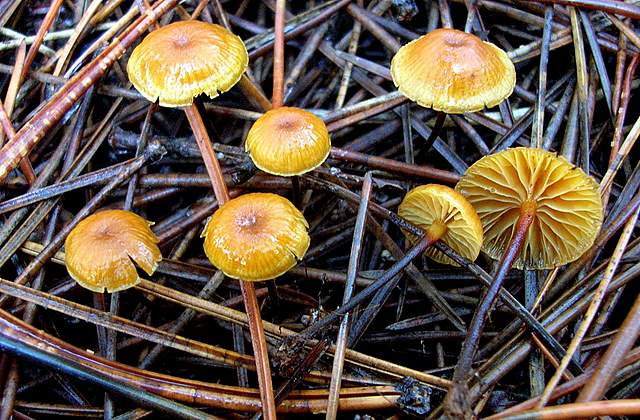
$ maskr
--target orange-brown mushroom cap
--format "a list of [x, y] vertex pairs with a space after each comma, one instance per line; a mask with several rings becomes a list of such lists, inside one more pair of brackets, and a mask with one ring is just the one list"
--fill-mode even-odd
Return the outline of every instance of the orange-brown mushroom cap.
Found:
[[267, 193], [250, 193], [231, 200], [216, 211], [208, 222], [202, 235], [205, 239], [204, 244], [205, 253], [214, 266], [221, 270], [229, 277], [250, 281], [259, 281], [273, 279], [285, 273], [303, 258], [309, 246], [308, 224], [300, 211], [288, 200], [275, 194]]
[[131, 212], [122, 210], [106, 210], [87, 217], [78, 224], [65, 239], [65, 264], [71, 277], [82, 286], [95, 292], [102, 293], [105, 289], [109, 292], [115, 292], [135, 286], [140, 280], [134, 262], [149, 275], [153, 274], [162, 256], [157, 244], [158, 240], [149, 227], [152, 223]]
[[[471, 260], [475, 260], [479, 254], [483, 240], [483, 234], [481, 222], [476, 212], [469, 202], [461, 194], [450, 188], [442, 185], [432, 184], [427, 184], [415, 188], [408, 192], [399, 206], [398, 214], [405, 219], [415, 225], [424, 229], [427, 235], [434, 235], [461, 255]], [[430, 247], [425, 251], [425, 255], [438, 262], [458, 266], [455, 262], [434, 247]], [[409, 234], [410, 239], [415, 242], [416, 238]]]
[[294, 107], [282, 107], [268, 111], [255, 122], [248, 133], [245, 145], [245, 149], [250, 155], [256, 166], [266, 172], [281, 176], [289, 176], [300, 175], [314, 169], [323, 163], [329, 154], [331, 146], [329, 134], [325, 123], [318, 117], [310, 112]]
[[564, 158], [546, 150], [520, 147], [506, 150], [483, 158], [470, 167], [456, 186], [456, 190], [463, 194], [475, 208], [483, 224], [485, 239], [483, 250], [494, 259], [500, 259], [514, 232], [522, 205], [529, 202], [535, 206], [535, 215], [520, 253], [513, 265], [518, 269], [549, 269], [575, 260], [591, 247], [601, 226], [603, 217], [602, 203], [597, 184], [592, 178]]
[[212, 98], [228, 90], [239, 81], [248, 64], [248, 54], [245, 46], [240, 38], [219, 25], [191, 20], [176, 22], [162, 27], [150, 33], [133, 51], [127, 64], [127, 70], [130, 80], [136, 89], [148, 100], [154, 102], [159, 99], [160, 106], [177, 107], [191, 105], [195, 97], [203, 93]]
[[457, 30], [444, 28], [435, 30], [401, 47], [392, 59], [390, 71], [395, 85], [402, 94], [422, 106], [452, 114], [477, 111], [497, 105], [511, 94], [515, 86], [516, 76], [514, 65], [505, 52], [491, 43], [483, 41], [474, 35]]

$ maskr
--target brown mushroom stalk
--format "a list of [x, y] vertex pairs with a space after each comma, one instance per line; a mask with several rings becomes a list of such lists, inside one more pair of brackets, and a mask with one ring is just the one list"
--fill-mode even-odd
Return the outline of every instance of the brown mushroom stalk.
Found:
[[265, 338], [253, 282], [274, 279], [285, 273], [302, 259], [308, 248], [310, 240], [307, 230], [308, 225], [301, 212], [286, 199], [276, 194], [264, 193], [249, 193], [229, 201], [218, 209], [209, 220], [202, 235], [205, 239], [204, 244], [205, 252], [209, 260], [229, 277], [240, 279], [241, 288], [248, 316], [260, 388], [264, 418], [275, 418], [276, 406], [272, 384]]
[[475, 313], [473, 318], [456, 365], [452, 379], [452, 385], [447, 396], [445, 404], [450, 415], [465, 417], [471, 415], [470, 410], [466, 403], [466, 395], [468, 390], [466, 382], [468, 375], [472, 368], [473, 358], [477, 349], [485, 322], [495, 302], [501, 287], [514, 262], [522, 250], [529, 228], [534, 220], [536, 204], [532, 201], [527, 201], [522, 205], [516, 226], [506, 251], [502, 258], [491, 286], [480, 300], [480, 304]]
[[216, 157], [208, 134], [201, 116], [195, 104], [193, 104], [184, 108], [185, 114], [193, 131], [194, 137], [201, 153], [203, 160], [213, 188], [214, 194], [220, 206], [230, 199], [229, 195], [222, 173], [220, 165]]

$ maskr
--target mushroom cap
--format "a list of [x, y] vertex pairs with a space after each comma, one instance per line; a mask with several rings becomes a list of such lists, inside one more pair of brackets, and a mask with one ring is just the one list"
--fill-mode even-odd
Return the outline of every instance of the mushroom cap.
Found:
[[391, 61], [391, 74], [395, 85], [402, 94], [422, 106], [452, 114], [477, 111], [497, 105], [511, 94], [515, 86], [516, 76], [514, 65], [503, 50], [491, 43], [483, 41], [474, 35], [457, 30], [444, 28], [435, 30], [401, 47]]
[[143, 40], [133, 51], [127, 63], [127, 70], [130, 80], [136, 89], [147, 99], [152, 102], [159, 100], [161, 106], [176, 107], [191, 105], [195, 97], [203, 93], [213, 98], [233, 87], [240, 79], [248, 64], [248, 54], [245, 46], [241, 39], [221, 26], [194, 20], [172, 23], [151, 32]]
[[205, 239], [204, 244], [205, 253], [214, 266], [221, 270], [229, 277], [250, 281], [259, 281], [273, 279], [285, 273], [303, 258], [309, 246], [308, 224], [301, 212], [288, 200], [278, 195], [269, 193], [250, 193], [231, 200], [216, 211], [208, 222], [202, 235]]
[[[399, 206], [398, 214], [411, 223], [422, 228], [428, 233], [430, 228], [436, 224], [446, 227], [444, 234], [439, 238], [461, 255], [473, 261], [478, 257], [483, 241], [482, 225], [476, 212], [469, 202], [459, 193], [446, 186], [434, 184], [427, 184], [415, 188], [408, 192]], [[430, 247], [425, 251], [426, 255], [437, 262], [457, 266], [458, 264], [434, 247]], [[412, 242], [416, 242], [416, 236], [408, 235]]]
[[314, 169], [323, 163], [329, 154], [331, 146], [328, 130], [323, 120], [310, 112], [294, 107], [282, 107], [275, 109], [269, 110], [254, 123], [248, 134], [245, 145], [245, 149], [250, 155], [256, 166], [266, 172], [281, 176], [290, 176], [301, 175]]
[[592, 178], [564, 158], [543, 149], [518, 147], [484, 157], [470, 167], [456, 186], [456, 190], [466, 197], [475, 208], [483, 224], [485, 240], [483, 250], [494, 259], [499, 259], [508, 245], [515, 229], [523, 202], [535, 203], [536, 212], [521, 251], [513, 266], [520, 269], [548, 269], [563, 265], [576, 259], [592, 246], [603, 221], [602, 203], [597, 184]]
[[135, 286], [140, 280], [134, 262], [149, 275], [153, 274], [163, 257], [157, 245], [158, 240], [149, 227], [152, 223], [129, 211], [119, 210], [106, 210], [94, 214], [81, 221], [68, 235], [65, 242], [65, 264], [71, 277], [82, 286], [95, 292], [115, 292]]

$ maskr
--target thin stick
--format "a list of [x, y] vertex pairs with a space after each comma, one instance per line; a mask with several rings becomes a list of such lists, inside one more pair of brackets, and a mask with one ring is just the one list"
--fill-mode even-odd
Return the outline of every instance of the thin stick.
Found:
[[445, 122], [447, 114], [438, 110], [435, 123], [433, 128], [430, 134], [425, 143], [425, 149], [428, 150], [431, 148], [435, 140], [437, 139], [441, 132]]
[[537, 99], [535, 106], [535, 112], [532, 126], [531, 143], [531, 147], [541, 148], [543, 144], [543, 137], [545, 102], [547, 83], [547, 70], [550, 40], [552, 31], [552, 25], [554, 13], [552, 5], [545, 8], [545, 16], [540, 58]]
[[51, 4], [36, 34], [35, 38], [28, 51], [21, 73], [19, 84], [22, 84], [33, 62], [46, 34], [49, 30], [54, 21], [60, 7], [63, 1], [61, 0], [52, 0]]
[[[350, 300], [355, 288], [355, 279], [357, 275], [362, 247], [362, 243], [364, 236], [367, 213], [372, 187], [372, 177], [370, 172], [366, 172], [361, 191], [361, 199], [356, 220], [349, 261], [347, 275], [347, 280], [343, 297], [343, 306]], [[351, 318], [349, 313], [346, 313], [339, 326], [339, 330], [336, 342], [336, 348], [334, 356], [326, 417], [328, 419], [336, 419], [338, 410], [338, 400], [341, 384], [341, 380], [344, 363], [344, 356], [348, 338]]]
[[633, 305], [621, 327], [619, 329], [604, 355], [600, 360], [594, 374], [590, 376], [588, 381], [582, 389], [575, 402], [584, 402], [602, 399], [614, 379], [626, 356], [628, 354], [640, 333], [640, 295], [638, 295]]
[[638, 207], [626, 224], [615, 248], [609, 263], [587, 310], [582, 321], [567, 350], [566, 354], [561, 361], [560, 365], [548, 383], [541, 397], [537, 407], [542, 408], [547, 404], [553, 391], [558, 383], [568, 364], [581, 343], [597, 313], [599, 307], [604, 298], [607, 289], [624, 254], [625, 249], [633, 231], [640, 211], [640, 207]]
[[286, 5], [286, 0], [276, 0], [275, 25], [274, 29], [275, 33], [275, 39], [273, 55], [273, 83], [272, 104], [273, 108], [278, 108], [283, 105], [284, 85], [284, 46], [285, 42], [284, 37], [284, 32]]
[[601, 416], [636, 416], [640, 414], [640, 399], [625, 399], [621, 400], [599, 401], [579, 403], [574, 403], [545, 408], [545, 409], [517, 414], [512, 416], [504, 417], [504, 420], [552, 420], [586, 418], [591, 418]]
[[[9, 116], [3, 103], [0, 100], [0, 123], [3, 130], [10, 142], [16, 137], [16, 133], [10, 120]], [[25, 157], [21, 159], [19, 163], [21, 171], [22, 171], [29, 185], [31, 185], [36, 181], [36, 176], [28, 157]], [[0, 178], [0, 184], [2, 181]]]
[[192, 419], [217, 418], [200, 411], [133, 387], [123, 382], [119, 382], [87, 370], [87, 367], [65, 359], [59, 356], [48, 353], [38, 347], [29, 347], [10, 337], [0, 334], [0, 345], [4, 350], [46, 366], [63, 372], [73, 377], [90, 382], [100, 387], [127, 398], [138, 404], [179, 418]]

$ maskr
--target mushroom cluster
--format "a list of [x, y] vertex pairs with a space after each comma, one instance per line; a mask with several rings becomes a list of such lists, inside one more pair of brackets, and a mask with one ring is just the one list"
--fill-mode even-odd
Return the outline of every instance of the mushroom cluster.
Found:
[[[419, 186], [408, 192], [398, 207], [398, 215], [426, 233], [422, 239], [405, 231], [409, 242], [426, 241], [424, 254], [438, 263], [458, 265], [434, 246], [440, 240], [463, 258], [474, 261], [482, 251], [499, 262], [492, 284], [480, 300], [454, 373], [452, 387], [465, 385], [483, 326], [511, 266], [521, 269], [551, 269], [575, 260], [592, 246], [603, 221], [603, 208], [596, 181], [562, 157], [542, 149], [518, 147], [484, 157], [471, 165], [454, 189], [433, 184]], [[273, 193], [249, 193], [230, 200], [221, 169], [195, 100], [201, 94], [214, 98], [232, 88], [243, 76], [250, 58], [241, 39], [222, 26], [192, 20], [172, 23], [150, 33], [133, 51], [126, 66], [130, 81], [143, 97], [162, 106], [183, 108], [191, 126], [219, 206], [208, 221], [202, 233], [204, 252], [213, 265], [230, 278], [251, 282], [277, 279], [302, 260], [310, 245], [309, 226], [302, 212], [286, 198]], [[401, 47], [390, 63], [391, 76], [400, 93], [424, 107], [438, 111], [438, 118], [430, 139], [438, 136], [446, 114], [474, 112], [500, 104], [513, 92], [516, 78], [515, 67], [503, 50], [473, 35], [453, 29], [437, 29]], [[97, 293], [121, 291], [140, 282], [137, 267], [152, 276], [162, 256], [149, 222], [130, 211], [106, 210], [85, 218], [68, 236], [65, 242], [67, 271], [80, 285]], [[319, 167], [327, 159], [331, 148], [331, 138], [323, 120], [305, 109], [279, 106], [264, 113], [249, 129], [244, 148], [258, 169], [277, 176], [298, 177]], [[254, 343], [265, 338], [253, 335], [263, 324], [247, 309]]]

